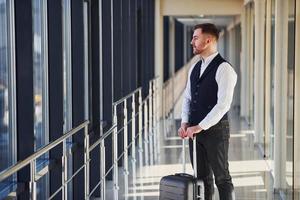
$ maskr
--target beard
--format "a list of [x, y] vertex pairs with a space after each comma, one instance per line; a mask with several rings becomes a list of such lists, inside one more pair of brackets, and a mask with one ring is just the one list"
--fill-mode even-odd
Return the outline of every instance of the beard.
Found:
[[204, 51], [202, 49], [198, 49], [194, 47], [193, 48], [193, 54], [196, 55], [200, 54]]

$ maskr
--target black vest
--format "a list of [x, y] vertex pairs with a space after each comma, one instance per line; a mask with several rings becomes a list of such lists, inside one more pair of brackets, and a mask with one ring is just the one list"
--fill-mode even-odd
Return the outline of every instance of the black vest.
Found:
[[[191, 73], [190, 77], [191, 89], [191, 97], [190, 110], [189, 123], [192, 125], [196, 125], [200, 123], [212, 109], [216, 105], [217, 101], [217, 97], [218, 87], [217, 83], [215, 79], [217, 70], [220, 64], [227, 61], [222, 58], [219, 53], [210, 63], [205, 70], [200, 78], [199, 77], [200, 72], [198, 71], [196, 66], [194, 68]], [[226, 113], [221, 120], [227, 119], [227, 113]], [[201, 65], [200, 61], [197, 65]]]

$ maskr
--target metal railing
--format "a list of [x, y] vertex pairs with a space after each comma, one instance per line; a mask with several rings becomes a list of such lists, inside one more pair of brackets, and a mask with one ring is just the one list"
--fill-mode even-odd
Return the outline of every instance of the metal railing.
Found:
[[163, 118], [164, 136], [167, 140], [169, 133], [176, 133], [175, 127], [174, 110], [175, 106], [179, 100], [183, 93], [185, 88], [188, 76], [188, 72], [191, 65], [196, 62], [199, 58], [195, 56], [188, 62], [182, 67], [166, 81], [164, 82], [163, 87]]
[[[32, 200], [36, 200], [37, 195], [37, 191], [36, 184], [37, 180], [36, 175], [37, 175], [36, 168], [36, 160], [41, 156], [47, 153], [58, 145], [62, 143], [66, 140], [74, 135], [84, 128], [84, 132], [85, 138], [88, 138], [88, 121], [86, 121], [82, 123], [82, 124], [68, 132], [59, 138], [45, 146], [25, 159], [25, 160], [21, 161], [0, 173], [0, 182], [4, 180], [17, 172], [27, 166], [30, 165], [30, 179], [29, 188], [30, 196]], [[59, 190], [59, 191], [63, 188], [65, 188], [68, 181], [65, 181], [63, 178], [62, 182], [62, 186]], [[62, 159], [62, 166], [64, 166], [64, 159]], [[87, 168], [87, 164], [82, 167]], [[79, 172], [75, 173], [76, 174]]]
[[[157, 159], [159, 145], [158, 144], [158, 139], [156, 129], [158, 121], [156, 99], [157, 101], [157, 78], [153, 78], [149, 83], [149, 93], [147, 97], [142, 101], [142, 89], [140, 88], [136, 89], [135, 91], [121, 99], [113, 103], [113, 121], [115, 126], [113, 136], [113, 149], [114, 171], [113, 175], [114, 187], [114, 200], [118, 199], [119, 182], [118, 177], [118, 163], [122, 156], [123, 157], [124, 179], [125, 197], [128, 193], [128, 178], [129, 174], [128, 167], [128, 150], [131, 146], [131, 162], [136, 162], [136, 141], [138, 141], [138, 151], [140, 155], [140, 158], [143, 158], [142, 154], [144, 154], [144, 160], [139, 163], [143, 163], [146, 165], [153, 165]], [[118, 153], [118, 135], [123, 131], [123, 151], [119, 157]], [[117, 111], [119, 107], [123, 108], [123, 127], [119, 128], [118, 127], [119, 120]], [[130, 123], [131, 125], [131, 140], [128, 144], [128, 129]], [[128, 113], [128, 104], [131, 100], [131, 117], [129, 120]], [[138, 132], [136, 129], [136, 123], [138, 126]], [[138, 102], [136, 105], [136, 100]], [[138, 109], [138, 112], [135, 110]]]
[[[158, 120], [157, 109], [158, 109], [157, 100], [157, 78], [153, 78], [149, 83], [149, 94], [143, 101], [142, 96], [142, 88], [139, 88], [123, 98], [113, 103], [113, 126], [107, 131], [96, 141], [91, 146], [89, 141], [90, 137], [88, 131], [88, 127], [89, 121], [86, 121], [77, 127], [66, 133], [61, 137], [45, 146], [24, 160], [16, 164], [4, 171], [0, 172], [0, 182], [6, 179], [30, 164], [30, 180], [29, 185], [30, 199], [37, 200], [37, 188], [36, 184], [37, 178], [36, 160], [45, 153], [47, 153], [58, 145], [63, 143], [64, 148], [64, 152], [61, 160], [62, 164], [62, 186], [50, 195], [49, 199], [52, 199], [61, 193], [61, 199], [67, 199], [68, 189], [68, 184], [73, 180], [76, 175], [84, 169], [84, 179], [85, 183], [84, 190], [85, 199], [89, 199], [100, 186], [100, 191], [101, 199], [106, 199], [106, 179], [109, 173], [113, 170], [114, 196], [115, 200], [119, 199], [118, 163], [123, 156], [123, 164], [125, 185], [125, 197], [128, 193], [128, 175], [129, 177], [128, 162], [129, 150], [131, 147], [131, 162], [136, 163], [136, 145], [138, 148], [140, 163], [140, 168], [150, 163], [152, 165], [156, 162], [159, 151], [159, 143], [157, 135]], [[67, 173], [67, 154], [65, 150], [67, 139], [79, 133], [84, 128], [84, 164], [68, 178]], [[100, 179], [94, 188], [90, 188], [90, 178], [93, 172], [90, 171], [90, 154], [99, 146], [100, 150]], [[111, 167], [107, 171], [105, 161], [106, 153], [105, 139], [112, 135], [113, 162]], [[117, 108], [123, 105], [123, 127], [117, 127], [120, 120], [117, 113]], [[118, 141], [123, 131], [123, 151], [119, 156], [118, 151]], [[131, 133], [131, 141], [128, 143], [128, 138], [129, 130]], [[128, 108], [131, 108], [131, 117], [129, 117]], [[127, 105], [131, 100], [131, 106]], [[131, 124], [131, 130], [128, 129]], [[143, 155], [146, 157], [143, 161]]]

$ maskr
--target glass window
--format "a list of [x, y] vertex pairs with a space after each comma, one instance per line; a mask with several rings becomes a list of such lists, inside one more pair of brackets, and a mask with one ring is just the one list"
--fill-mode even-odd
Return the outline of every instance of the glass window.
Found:
[[64, 97], [63, 95], [64, 101], [64, 132], [71, 130], [72, 126], [72, 71], [71, 64], [72, 66], [71, 55], [71, 4], [70, 0], [64, 0], [63, 3], [63, 71]]
[[83, 14], [84, 24], [84, 84], [85, 100], [84, 98], [85, 106], [85, 118], [86, 120], [89, 119], [89, 78], [89, 6], [88, 2], [84, 2], [84, 10]]
[[46, 16], [43, 14], [43, 10], [42, 5], [43, 4], [42, 0], [33, 0], [33, 43], [34, 41], [33, 50], [33, 70], [34, 76], [33, 74], [34, 94], [34, 120], [35, 142], [35, 149], [38, 149], [48, 143], [48, 136], [45, 124], [46, 110], [45, 111], [46, 97], [46, 90], [45, 92], [46, 86], [46, 77], [45, 75], [47, 71], [46, 55], [45, 38], [44, 22]]
[[[62, 10], [63, 16], [63, 27], [62, 25], [63, 33], [63, 95], [63, 108], [64, 124], [63, 129], [64, 133], [65, 133], [72, 129], [72, 70], [71, 47], [71, 0], [63, 0], [63, 6]], [[68, 155], [66, 164], [68, 169], [67, 173], [67, 177], [70, 178], [73, 172], [72, 169], [72, 156]], [[72, 140], [70, 137], [63, 145], [64, 152], [66, 155], [68, 151], [72, 146]], [[65, 197], [68, 199], [72, 199], [72, 181], [70, 181], [68, 185], [68, 192]]]
[[[32, 0], [32, 4], [33, 12], [32, 16], [33, 18], [33, 74], [34, 108], [34, 133], [35, 139], [34, 144], [35, 150], [37, 150], [45, 145], [49, 143], [48, 113], [49, 115], [48, 106], [48, 71], [47, 32], [47, 0]], [[39, 180], [37, 185], [38, 193], [37, 195], [38, 199], [46, 199], [48, 196], [48, 184], [49, 175], [47, 174]], [[37, 169], [40, 169], [48, 163], [48, 155], [46, 154], [37, 159]]]
[[7, 27], [7, 17], [6, 0], [0, 0], [0, 156], [0, 171], [5, 169], [11, 165], [12, 163], [9, 146], [11, 138], [9, 133], [10, 129], [9, 124], [9, 100], [8, 94], [9, 86], [9, 81], [8, 77], [9, 77], [8, 53], [8, 41], [7, 36], [8, 32]]
[[[16, 121], [15, 90], [15, 69], [14, 50], [15, 52], [14, 43], [14, 9], [13, 2], [8, 0], [0, 0], [0, 172], [6, 169], [16, 163]], [[15, 175], [11, 177], [0, 183], [0, 199], [4, 198], [8, 193], [12, 191], [15, 187], [14, 182], [16, 177]]]

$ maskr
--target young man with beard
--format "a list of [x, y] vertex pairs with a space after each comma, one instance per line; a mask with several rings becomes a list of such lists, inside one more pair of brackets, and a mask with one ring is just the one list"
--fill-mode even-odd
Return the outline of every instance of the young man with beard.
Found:
[[181, 126], [177, 132], [181, 138], [189, 137], [189, 142], [190, 156], [193, 164], [193, 145], [192, 138], [197, 137], [196, 151], [197, 153], [197, 178], [204, 180], [205, 192], [205, 200], [212, 200], [214, 189], [213, 174], [218, 188], [220, 200], [230, 200], [234, 199], [234, 189], [228, 166], [228, 150], [230, 133], [229, 132], [229, 123], [227, 113], [231, 104], [234, 90], [237, 80], [237, 76], [231, 65], [221, 57], [217, 50], [217, 43], [219, 36], [219, 32], [214, 24], [206, 23], [195, 25], [193, 36], [191, 43], [193, 47], [193, 53], [199, 56], [200, 60], [192, 66], [189, 72], [187, 84], [185, 90], [181, 116], [182, 120]]

